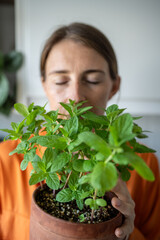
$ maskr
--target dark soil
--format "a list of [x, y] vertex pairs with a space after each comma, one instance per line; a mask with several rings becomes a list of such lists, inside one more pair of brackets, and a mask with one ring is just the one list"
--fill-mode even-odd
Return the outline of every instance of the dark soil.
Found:
[[106, 199], [107, 201], [107, 206], [94, 211], [94, 213], [93, 222], [91, 222], [91, 209], [88, 207], [84, 205], [84, 206], [83, 210], [79, 210], [75, 201], [64, 203], [60, 203], [56, 201], [54, 196], [53, 195], [53, 190], [49, 189], [46, 185], [44, 188], [40, 190], [36, 197], [36, 201], [40, 208], [41, 208], [46, 212], [51, 215], [61, 219], [77, 223], [80, 222], [79, 216], [82, 214], [84, 215], [85, 219], [83, 223], [98, 223], [106, 221], [111, 219], [115, 217], [118, 213], [116, 209], [112, 207], [111, 202], [110, 200]]

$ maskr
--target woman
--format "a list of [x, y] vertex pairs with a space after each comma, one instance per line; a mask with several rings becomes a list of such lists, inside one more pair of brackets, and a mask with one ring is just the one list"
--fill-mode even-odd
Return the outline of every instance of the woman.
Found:
[[[69, 98], [77, 102], [87, 100], [87, 105], [92, 105], [94, 113], [103, 114], [103, 109], [105, 108], [108, 101], [118, 90], [120, 85], [120, 78], [118, 74], [117, 60], [113, 49], [107, 38], [98, 30], [88, 25], [79, 23], [73, 23], [68, 26], [60, 28], [52, 34], [45, 44], [41, 57], [41, 73], [42, 83], [50, 104], [52, 110], [59, 108], [62, 114], [59, 102], [68, 102]], [[150, 239], [159, 240], [160, 234], [157, 222], [160, 210], [158, 199], [160, 193], [159, 186], [159, 176], [158, 163], [156, 157], [152, 154], [141, 155], [154, 173], [156, 178], [155, 182], [151, 183], [143, 180], [133, 171], [131, 178], [126, 184], [119, 179], [117, 186], [113, 190], [118, 196], [112, 199], [112, 205], [124, 215], [125, 219], [123, 225], [115, 230], [115, 235], [120, 239], [134, 239], [139, 240]], [[9, 141], [11, 142], [2, 143], [0, 147], [0, 157], [2, 169], [2, 177], [1, 206], [0, 210], [3, 218], [2, 226], [2, 239], [28, 239], [29, 225], [29, 221], [30, 201], [32, 193], [37, 186], [29, 187], [28, 183], [31, 166], [28, 167], [26, 171], [22, 173], [19, 168], [19, 164], [22, 158], [13, 155], [12, 159], [7, 157], [9, 153], [16, 145], [17, 141]], [[12, 162], [12, 175], [8, 169]], [[11, 233], [8, 231], [12, 223]], [[139, 196], [141, 192], [142, 197]]]

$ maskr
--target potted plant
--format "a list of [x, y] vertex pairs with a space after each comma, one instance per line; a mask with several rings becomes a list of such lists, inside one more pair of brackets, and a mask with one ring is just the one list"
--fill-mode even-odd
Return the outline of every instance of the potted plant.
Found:
[[8, 77], [11, 77], [6, 75], [7, 74], [15, 73], [22, 65], [23, 61], [23, 56], [21, 52], [13, 51], [10, 52], [6, 54], [3, 54], [0, 50], [0, 112], [8, 116], [14, 104], [16, 99], [16, 84], [14, 83], [12, 83], [12, 89], [8, 79]]
[[[132, 117], [129, 113], [123, 113], [125, 109], [120, 109], [115, 104], [108, 107], [105, 111], [106, 116], [100, 116], [90, 111], [92, 107], [82, 107], [83, 102], [77, 104], [73, 101], [69, 99], [69, 103], [61, 103], [62, 107], [69, 113], [67, 115], [61, 114], [57, 111], [46, 112], [45, 107], [35, 106], [33, 102], [28, 108], [20, 103], [15, 104], [15, 108], [20, 114], [24, 116], [24, 120], [19, 123], [11, 123], [13, 130], [3, 129], [10, 134], [6, 138], [13, 139], [20, 139], [20, 142], [15, 150], [10, 153], [11, 156], [13, 153], [24, 154], [24, 158], [21, 164], [21, 170], [25, 170], [31, 161], [33, 168], [29, 182], [30, 185], [40, 182], [41, 186], [33, 193], [30, 232], [30, 239], [71, 239], [117, 239], [114, 233], [115, 228], [122, 224], [122, 216], [117, 210], [113, 209], [110, 203], [113, 193], [109, 191], [116, 185], [119, 173], [124, 182], [130, 178], [130, 171], [135, 169], [141, 177], [150, 181], [154, 181], [154, 176], [152, 172], [145, 163], [136, 153], [139, 152], [153, 152], [155, 151], [137, 142], [135, 138], [142, 138], [146, 137], [141, 127], [134, 122], [137, 118]], [[42, 184], [44, 180], [46, 183]]]

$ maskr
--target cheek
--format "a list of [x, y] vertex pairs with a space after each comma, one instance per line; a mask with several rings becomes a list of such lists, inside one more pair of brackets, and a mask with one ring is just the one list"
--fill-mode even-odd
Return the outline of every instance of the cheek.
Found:
[[48, 92], [47, 96], [51, 97], [50, 98], [51, 101], [52, 99], [59, 102], [60, 101], [62, 101], [65, 95], [65, 91], [62, 92], [62, 91], [55, 89], [49, 89]]
[[57, 110], [58, 108], [61, 113], [65, 113], [62, 108], [62, 106], [58, 103], [63, 102], [67, 102], [66, 97], [66, 92], [63, 88], [63, 92], [62, 90], [57, 88], [54, 86], [55, 87], [49, 86], [48, 85], [45, 89], [46, 95], [48, 99], [50, 105], [50, 109], [53, 110]]
[[99, 88], [95, 89], [94, 94], [92, 94], [90, 95], [90, 99], [92, 103], [94, 106], [98, 106], [103, 108], [106, 107], [107, 101], [108, 101], [110, 96], [111, 90], [112, 89], [110, 84], [109, 84], [106, 86], [104, 85]]

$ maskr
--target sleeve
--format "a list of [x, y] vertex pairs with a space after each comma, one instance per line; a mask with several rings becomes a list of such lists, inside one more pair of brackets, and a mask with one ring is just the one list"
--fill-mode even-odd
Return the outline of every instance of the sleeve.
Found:
[[2, 222], [2, 183], [3, 185], [2, 178], [2, 169], [1, 156], [0, 159], [0, 239], [2, 239], [2, 230], [1, 226]]
[[146, 240], [146, 239], [139, 230], [135, 227], [134, 230], [130, 236], [128, 240]]
[[[160, 211], [160, 174], [158, 160], [154, 154], [143, 154], [143, 156], [142, 156], [145, 160], [147, 164], [152, 170], [155, 176], [155, 181], [153, 182], [149, 182], [145, 180], [142, 181], [142, 186], [139, 185], [140, 191], [139, 189], [138, 194], [141, 194], [139, 198], [142, 198], [141, 213], [140, 211], [136, 213], [138, 221], [135, 221], [135, 227], [133, 233], [130, 235], [129, 240], [160, 240], [160, 227], [159, 223]], [[140, 192], [141, 190], [142, 194]]]

